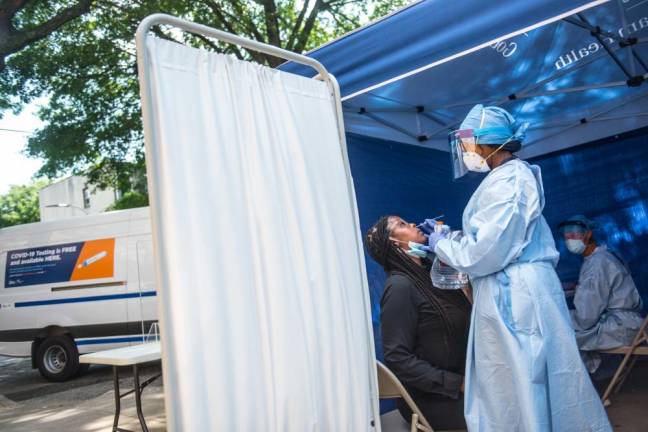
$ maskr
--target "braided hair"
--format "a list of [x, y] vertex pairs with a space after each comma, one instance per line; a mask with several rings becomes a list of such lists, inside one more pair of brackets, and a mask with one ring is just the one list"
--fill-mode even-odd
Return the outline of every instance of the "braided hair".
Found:
[[417, 289], [432, 305], [441, 318], [448, 335], [453, 339], [459, 336], [447, 314], [444, 306], [440, 300], [444, 299], [454, 304], [466, 312], [470, 312], [470, 304], [463, 294], [459, 291], [442, 290], [433, 286], [429, 272], [429, 262], [422, 265], [418, 264], [390, 239], [391, 233], [389, 222], [393, 216], [382, 216], [366, 234], [365, 243], [368, 251], [372, 258], [382, 266], [386, 273], [402, 275], [410, 279]]

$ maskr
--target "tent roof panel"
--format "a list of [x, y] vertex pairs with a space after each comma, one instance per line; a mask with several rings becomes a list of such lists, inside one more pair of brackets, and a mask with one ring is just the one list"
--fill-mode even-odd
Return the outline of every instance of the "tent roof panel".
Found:
[[[337, 77], [342, 89], [346, 129], [350, 132], [445, 150], [447, 133], [459, 124], [469, 109], [476, 103], [501, 105], [512, 112], [519, 120], [531, 122], [531, 127], [522, 154], [536, 155], [587, 142], [648, 125], [644, 95], [648, 94], [648, 60], [648, 2], [641, 0], [616, 0], [604, 2], [530, 0], [522, 2], [500, 0], [489, 2], [487, 7], [479, 0], [467, 0], [451, 3], [429, 0], [417, 4], [311, 53]], [[515, 36], [460, 56], [455, 55], [502, 35], [519, 32]], [[408, 76], [363, 93], [362, 90], [403, 74]], [[304, 71], [295, 65], [285, 64], [282, 69], [299, 73]], [[540, 22], [550, 23], [523, 33], [518, 31]], [[413, 70], [437, 62], [437, 66], [409, 74]], [[586, 9], [575, 15], [565, 16], [570, 11]], [[448, 56], [454, 56], [451, 61], [440, 61]], [[590, 31], [598, 28], [602, 31], [597, 35]], [[633, 80], [639, 86], [628, 86]]]

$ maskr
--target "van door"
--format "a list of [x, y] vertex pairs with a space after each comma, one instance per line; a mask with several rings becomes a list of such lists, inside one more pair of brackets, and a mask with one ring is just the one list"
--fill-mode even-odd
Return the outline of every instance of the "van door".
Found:
[[129, 299], [128, 310], [129, 322], [131, 326], [137, 326], [137, 329], [131, 329], [132, 334], [141, 336], [141, 339], [133, 340], [130, 344], [138, 344], [144, 342], [151, 329], [152, 325], [157, 322], [157, 312], [156, 291], [155, 274], [153, 260], [153, 249], [151, 235], [144, 237], [140, 237], [135, 240], [135, 262], [131, 261], [136, 266], [136, 278], [130, 279], [128, 287], [129, 291], [138, 295]]

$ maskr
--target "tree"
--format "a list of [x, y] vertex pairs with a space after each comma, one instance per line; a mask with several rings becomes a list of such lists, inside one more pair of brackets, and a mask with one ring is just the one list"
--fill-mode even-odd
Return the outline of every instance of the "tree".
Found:
[[88, 12], [93, 0], [81, 0], [73, 2], [65, 1], [54, 2], [50, 1], [29, 2], [28, 0], [0, 0], [0, 71], [4, 70], [6, 57], [23, 49], [27, 46], [46, 37], [70, 21]]
[[0, 196], [0, 228], [21, 224], [36, 222], [40, 221], [39, 200], [39, 190], [48, 184], [46, 181], [38, 181], [29, 185], [22, 186], [12, 185], [8, 193], [4, 195]]
[[[113, 186], [125, 191], [133, 189], [133, 180], [142, 181], [132, 173], [144, 173], [144, 154], [134, 42], [134, 34], [139, 21], [153, 12], [163, 12], [300, 53], [315, 47], [330, 39], [359, 26], [372, 8], [382, 15], [403, 4], [405, 0], [378, 1], [374, 0], [198, 0], [191, 1], [157, 0], [102, 0], [96, 2], [91, 11], [68, 23], [60, 30], [43, 39], [36, 40], [20, 51], [8, 57], [5, 70], [0, 74], [0, 107], [26, 103], [41, 95], [47, 95], [50, 101], [38, 113], [46, 126], [29, 139], [27, 154], [46, 160], [39, 174], [54, 178], [68, 172], [83, 173], [99, 187]], [[262, 54], [219, 43], [205, 37], [170, 31], [162, 26], [153, 29], [157, 36], [189, 45], [232, 54], [242, 59], [251, 59], [270, 66], [281, 64], [281, 60]]]
[[106, 209], [106, 211], [121, 210], [134, 208], [145, 207], [149, 205], [148, 195], [144, 194], [134, 191], [128, 191], [118, 200]]

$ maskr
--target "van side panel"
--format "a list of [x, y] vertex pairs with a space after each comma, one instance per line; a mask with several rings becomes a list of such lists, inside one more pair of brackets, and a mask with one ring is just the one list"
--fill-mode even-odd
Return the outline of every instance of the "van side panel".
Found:
[[[147, 211], [137, 210], [117, 215], [104, 214], [92, 217], [93, 224], [81, 217], [55, 223], [29, 224], [24, 229], [0, 230], [0, 355], [31, 356], [31, 343], [37, 338], [46, 335], [48, 330], [64, 329], [74, 338], [80, 353], [90, 352], [124, 346], [132, 342], [142, 342], [141, 318], [151, 321], [156, 320], [155, 306], [155, 283], [140, 286], [137, 268], [137, 251], [130, 232], [132, 215], [137, 215], [137, 238], [144, 243], [150, 242], [150, 222]], [[105, 250], [91, 250], [75, 264], [76, 280], [18, 286], [20, 282], [9, 288], [5, 287], [5, 273], [7, 261], [7, 251], [32, 248], [38, 248], [78, 242], [86, 242], [98, 239], [114, 239], [114, 270], [111, 277], [92, 278], [83, 266], [107, 266]], [[95, 246], [109, 243], [95, 242]], [[112, 274], [107, 271], [100, 275]], [[54, 226], [50, 231], [46, 226]]]

